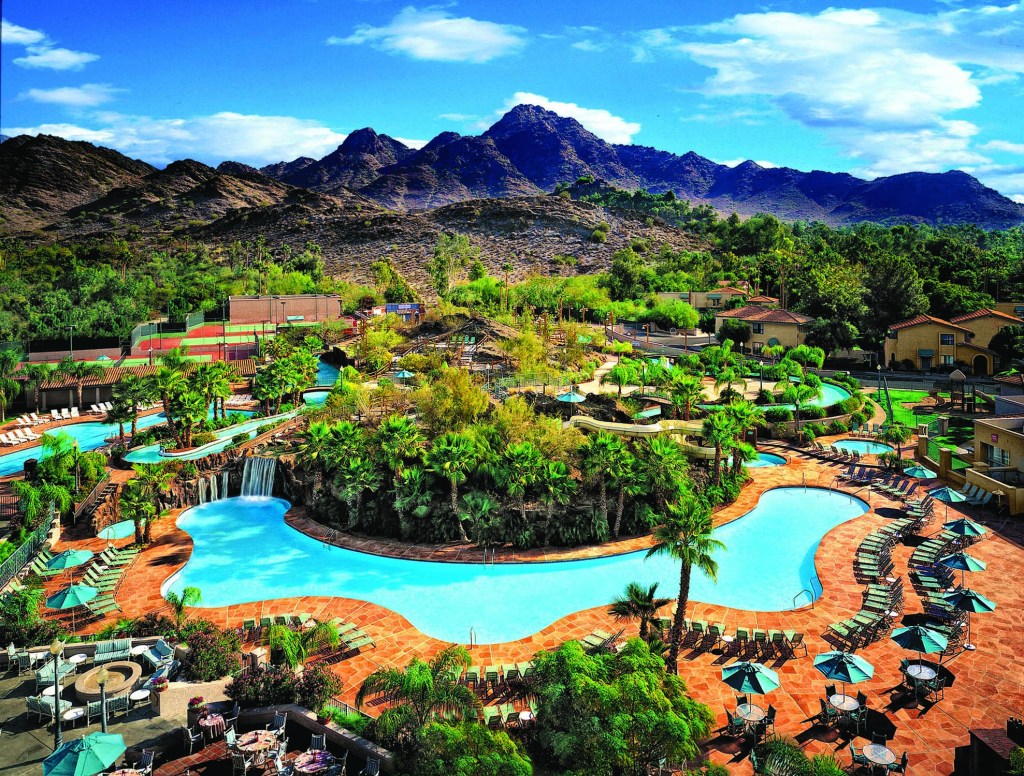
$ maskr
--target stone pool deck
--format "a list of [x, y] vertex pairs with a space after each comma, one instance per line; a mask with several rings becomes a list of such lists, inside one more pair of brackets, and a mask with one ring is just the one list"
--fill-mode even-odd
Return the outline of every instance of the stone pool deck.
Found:
[[[1024, 630], [1020, 626], [1024, 589], [1016, 577], [1024, 566], [1024, 524], [955, 505], [948, 509], [949, 520], [964, 514], [995, 529], [970, 552], [989, 565], [985, 572], [969, 575], [968, 584], [998, 603], [995, 613], [974, 616], [972, 635], [978, 651], [961, 653], [944, 663], [955, 678], [942, 701], [921, 705], [893, 690], [900, 684], [899, 662], [911, 656], [886, 638], [857, 652], [875, 666], [875, 678], [854, 688], [868, 694], [872, 730], [885, 730], [897, 755], [909, 751], [912, 774], [952, 774], [955, 747], [967, 744], [971, 727], [1002, 728], [1007, 718], [1024, 712]], [[820, 544], [814, 561], [825, 591], [814, 605], [779, 613], [743, 611], [690, 601], [689, 616], [724, 623], [731, 633], [737, 626], [805, 632], [809, 654], [774, 664], [783, 686], [759, 701], [777, 707], [776, 731], [799, 740], [809, 754], [831, 752], [849, 765], [848, 744], [805, 721], [816, 713], [826, 680], [812, 667], [813, 655], [835, 648], [822, 637], [829, 623], [846, 618], [859, 609], [863, 585], [856, 581], [852, 567], [855, 550], [863, 537], [890, 519], [886, 514], [896, 504], [863, 488], [858, 494], [870, 502], [871, 512], [830, 530]], [[342, 598], [309, 596], [227, 607], [194, 609], [194, 613], [226, 627], [239, 627], [244, 619], [279, 614], [306, 612], [321, 620], [338, 616], [357, 624], [375, 639], [377, 647], [332, 666], [344, 681], [343, 699], [351, 701], [364, 678], [380, 666], [405, 664], [414, 655], [428, 656], [446, 644], [421, 633], [399, 614], [374, 604]], [[129, 570], [116, 596], [125, 616], [137, 616], [166, 607], [158, 592], [162, 582], [188, 560], [192, 542], [171, 517], [155, 524], [153, 541]], [[765, 489], [797, 485], [829, 487], [842, 467], [806, 457], [797, 450], [766, 448], [790, 458], [789, 465], [751, 469], [752, 480], [734, 503], [715, 515], [719, 524], [738, 518], [752, 509]], [[528, 660], [535, 652], [587, 634], [597, 628], [616, 632], [619, 628], [603, 606], [564, 617], [529, 638], [510, 643], [473, 647], [474, 664], [489, 665]], [[719, 654], [682, 652], [679, 672], [696, 698], [710, 706], [724, 724], [724, 706], [735, 708], [734, 693], [719, 680], [725, 659]], [[349, 539], [345, 546], [413, 558], [479, 560], [482, 552], [475, 547], [455, 546], [441, 548]], [[649, 547], [650, 539], [642, 536], [604, 548], [498, 554], [499, 561], [580, 558]], [[741, 775], [752, 772], [745, 753], [730, 739], [714, 735], [707, 745], [709, 757]], [[893, 554], [897, 574], [905, 576], [911, 547], [898, 544]], [[921, 611], [920, 602], [906, 578], [905, 619]], [[65, 545], [100, 550], [105, 543], [97, 539], [71, 539]], [[941, 503], [925, 533], [936, 532], [947, 515]], [[313, 531], [297, 509], [288, 516], [293, 525]], [[114, 619], [90, 623], [84, 630], [95, 631]], [[751, 569], [751, 584], [757, 584], [757, 569]], [[631, 624], [624, 635], [636, 634]]]

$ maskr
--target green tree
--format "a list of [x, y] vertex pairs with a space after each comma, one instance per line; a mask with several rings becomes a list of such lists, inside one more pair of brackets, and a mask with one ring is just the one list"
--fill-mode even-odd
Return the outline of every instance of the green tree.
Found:
[[121, 519], [133, 521], [135, 536], [135, 543], [141, 546], [144, 542], [144, 531], [149, 522], [156, 511], [152, 498], [145, 492], [137, 480], [131, 480], [121, 491], [118, 498], [118, 508]]
[[381, 477], [374, 461], [370, 458], [357, 456], [345, 459], [338, 468], [335, 483], [339, 489], [341, 497], [346, 501], [349, 511], [350, 528], [361, 524], [363, 500], [367, 491], [375, 491], [380, 487]]
[[337, 649], [340, 643], [340, 635], [337, 627], [329, 622], [318, 622], [311, 628], [301, 628], [297, 630], [283, 625], [272, 625], [268, 633], [268, 642], [272, 655], [279, 654], [285, 663], [292, 669], [299, 669], [304, 667], [310, 657], [326, 649]]
[[678, 656], [682, 640], [683, 627], [691, 581], [692, 570], [696, 568], [713, 582], [717, 579], [718, 564], [712, 554], [725, 548], [724, 544], [713, 537], [713, 530], [710, 509], [704, 500], [691, 498], [676, 504], [669, 505], [664, 523], [656, 528], [653, 535], [656, 544], [647, 552], [647, 557], [662, 554], [666, 554], [680, 562], [679, 592], [670, 637], [670, 647], [666, 662], [668, 670], [673, 675], [677, 672]]
[[572, 479], [568, 467], [562, 461], [545, 461], [539, 471], [537, 479], [541, 500], [546, 506], [546, 518], [549, 524], [552, 521], [554, 506], [567, 504], [576, 492], [576, 481]]
[[533, 771], [529, 758], [505, 731], [492, 731], [477, 723], [467, 721], [456, 724], [433, 720], [422, 731], [422, 741], [411, 768], [411, 776], [531, 776]]
[[467, 425], [476, 421], [487, 409], [489, 405], [488, 396], [474, 381], [468, 370], [461, 368], [450, 368], [443, 371], [433, 382], [414, 391], [412, 398], [421, 419], [427, 428], [437, 433], [460, 430]]
[[527, 525], [526, 502], [530, 490], [537, 484], [544, 466], [543, 457], [538, 449], [530, 442], [521, 442], [509, 446], [504, 453], [497, 470], [497, 483], [517, 502], [522, 527]]
[[160, 496], [168, 491], [175, 477], [174, 472], [169, 469], [164, 462], [159, 463], [139, 463], [132, 466], [136, 476], [130, 483], [136, 483], [142, 494], [151, 501], [153, 509], [145, 515], [143, 542], [148, 545], [151, 540], [152, 523], [165, 514], [160, 505]]
[[618, 395], [621, 399], [622, 393], [622, 389], [627, 385], [633, 384], [638, 380], [635, 369], [630, 365], [620, 361], [601, 377], [601, 383], [616, 385], [618, 389]]
[[608, 274], [603, 281], [613, 301], [622, 301], [641, 298], [654, 289], [656, 275], [655, 271], [647, 265], [643, 258], [631, 248], [623, 248], [613, 254], [612, 261]]
[[852, 348], [855, 344], [859, 334], [857, 327], [847, 320], [828, 318], [818, 318], [807, 326], [805, 338], [807, 345], [820, 348], [828, 355], [834, 352]]
[[[27, 363], [23, 365], [18, 376], [24, 378], [25, 390], [33, 392], [33, 409], [38, 410], [41, 404], [40, 397], [40, 387], [52, 378], [55, 367], [51, 364], [42, 363]], [[0, 356], [0, 375], [5, 371], [2, 354]], [[3, 408], [0, 408], [0, 423], [3, 419], [2, 412]], [[5, 391], [0, 387], [0, 395], [6, 395]], [[0, 385], [4, 378], [0, 376]]]
[[186, 611], [188, 607], [194, 607], [198, 605], [202, 602], [202, 596], [200, 588], [193, 586], [186, 586], [180, 594], [168, 590], [163, 597], [171, 609], [172, 615], [176, 629], [179, 633], [186, 618]]
[[11, 349], [0, 350], [0, 423], [6, 422], [6, 410], [22, 390], [21, 382], [15, 379], [14, 375], [20, 364], [21, 355], [18, 351]]
[[737, 318], [727, 318], [723, 319], [715, 334], [716, 338], [719, 342], [724, 344], [725, 340], [730, 340], [740, 345], [740, 352], [743, 353], [743, 345], [750, 341], [752, 334], [751, 325]]
[[[725, 407], [724, 412], [729, 419], [735, 431], [736, 440], [738, 444], [744, 443], [747, 433], [757, 428], [761, 428], [767, 425], [763, 410], [747, 400], [736, 400]], [[738, 475], [742, 468], [743, 460], [742, 456], [734, 453], [733, 460], [733, 474]]]
[[878, 437], [880, 441], [896, 446], [898, 466], [898, 470], [902, 468], [902, 446], [910, 440], [913, 434], [910, 428], [904, 423], [897, 421], [889, 421], [879, 434]]
[[115, 403], [122, 403], [127, 405], [130, 410], [131, 420], [131, 436], [135, 437], [137, 430], [137, 420], [142, 407], [157, 398], [152, 382], [140, 376], [130, 373], [125, 373], [112, 387], [112, 397]]
[[101, 365], [82, 362], [76, 362], [70, 355], [61, 360], [54, 372], [65, 376], [74, 382], [76, 392], [77, 406], [82, 407], [83, 403], [82, 393], [84, 382], [91, 378], [102, 378], [106, 371]]
[[464, 542], [469, 541], [461, 520], [458, 505], [458, 486], [463, 483], [476, 465], [476, 452], [473, 440], [468, 436], [450, 432], [434, 440], [425, 458], [426, 467], [436, 475], [449, 481], [450, 489], [450, 507], [460, 540]]
[[668, 501], [675, 499], [682, 493], [688, 482], [689, 461], [679, 444], [670, 438], [662, 437], [653, 437], [645, 441], [638, 449], [636, 460], [636, 473], [645, 484], [654, 501], [655, 506], [658, 511], [664, 510]]
[[[418, 460], [422, 454], [426, 443], [424, 436], [414, 422], [409, 418], [397, 415], [389, 417], [382, 422], [375, 435], [375, 440], [385, 464], [393, 472], [393, 489], [397, 493], [402, 472], [409, 462]], [[396, 509], [401, 520], [403, 516], [396, 502]]]
[[617, 622], [627, 622], [638, 621], [639, 637], [646, 641], [648, 638], [651, 624], [657, 615], [658, 610], [672, 602], [670, 598], [663, 598], [656, 596], [658, 583], [648, 586], [644, 586], [636, 582], [629, 582], [626, 587], [624, 594], [614, 599], [609, 607], [609, 613]]
[[706, 442], [714, 446], [715, 454], [713, 465], [713, 476], [715, 485], [719, 485], [721, 481], [724, 451], [731, 446], [736, 434], [736, 428], [731, 417], [724, 410], [710, 413], [704, 420], [702, 426], [702, 436]]
[[893, 323], [910, 318], [929, 309], [929, 302], [923, 291], [923, 284], [913, 261], [907, 256], [886, 253], [869, 262], [866, 278], [868, 293], [867, 301], [873, 313], [865, 321], [874, 341], [880, 341], [885, 332]]
[[[582, 467], [587, 476], [597, 483], [598, 489], [600, 515], [607, 525], [609, 514], [607, 493], [609, 480], [622, 465], [628, 455], [627, 449], [619, 438], [607, 432], [602, 431], [592, 435], [583, 446]], [[617, 537], [619, 528], [618, 521], [612, 534]]]
[[820, 385], [816, 386], [807, 381], [808, 374], [803, 383], [789, 383], [781, 394], [782, 402], [793, 404], [798, 428], [799, 429], [802, 411], [811, 405], [822, 393]]
[[467, 235], [457, 234], [442, 234], [439, 239], [427, 268], [433, 286], [439, 297], [444, 298], [448, 295], [456, 275], [460, 271], [479, 255], [479, 249], [473, 246]]
[[690, 421], [694, 406], [707, 400], [703, 387], [703, 380], [700, 376], [683, 373], [673, 375], [670, 390], [670, 400], [677, 418], [681, 412], [684, 421]]

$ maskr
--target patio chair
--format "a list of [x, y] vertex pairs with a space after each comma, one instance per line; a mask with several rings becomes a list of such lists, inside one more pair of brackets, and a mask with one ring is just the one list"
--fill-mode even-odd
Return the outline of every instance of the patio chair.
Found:
[[899, 762], [891, 764], [888, 767], [889, 773], [905, 774], [909, 773], [909, 757], [907, 752], [905, 749]]
[[871, 767], [872, 765], [871, 761], [865, 756], [857, 751], [856, 747], [851, 742], [849, 746], [851, 755], [852, 763], [853, 766], [861, 768], [867, 767]]
[[194, 733], [191, 729], [183, 725], [181, 729], [183, 745], [186, 755], [192, 755], [202, 747], [203, 741], [203, 737], [201, 733]]
[[280, 754], [271, 760], [275, 768], [275, 773], [279, 776], [291, 776], [294, 772], [292, 766], [284, 763]]
[[326, 734], [313, 734], [311, 738], [311, 742], [307, 752], [324, 751], [326, 748]]
[[825, 700], [819, 698], [820, 709], [820, 713], [814, 718], [817, 723], [827, 727], [835, 723], [839, 717], [839, 711]]
[[[233, 750], [237, 744], [237, 735], [235, 729], [232, 727], [226, 727], [224, 735], [224, 738], [228, 748]], [[211, 741], [212, 739], [212, 733], [211, 735]]]
[[791, 654], [795, 656], [795, 654], [798, 649], [802, 649], [805, 657], [808, 655], [808, 651], [806, 643], [804, 639], [804, 633], [790, 630], [785, 630], [783, 633], [788, 641]]
[[776, 710], [773, 704], [769, 704], [765, 718], [756, 724], [755, 731], [755, 737], [762, 737], [769, 733], [775, 734], [775, 726]]
[[231, 753], [232, 765], [232, 774], [246, 774], [250, 768], [252, 768], [254, 764], [254, 758], [247, 758], [239, 752], [233, 752]]
[[364, 769], [360, 772], [359, 776], [379, 776], [380, 770], [380, 760], [377, 758], [368, 758]]
[[724, 706], [727, 720], [726, 734], [735, 737], [739, 737], [743, 735], [745, 731], [745, 721], [740, 717], [730, 712], [728, 708]]
[[149, 776], [152, 774], [155, 755], [155, 750], [143, 749], [139, 758], [134, 765], [135, 770], [139, 772], [140, 776]]

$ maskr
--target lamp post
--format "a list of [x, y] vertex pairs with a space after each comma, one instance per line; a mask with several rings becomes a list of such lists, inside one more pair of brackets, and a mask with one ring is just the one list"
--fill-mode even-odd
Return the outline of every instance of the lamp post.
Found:
[[280, 305], [281, 303], [281, 312], [279, 316], [278, 323], [278, 331], [282, 322], [285, 318], [285, 307], [286, 303], [285, 300], [281, 300]]
[[69, 354], [71, 359], [74, 360], [73, 343], [73, 332], [76, 325], [70, 324], [68, 325], [69, 331]]
[[64, 644], [59, 639], [55, 639], [50, 646], [49, 650], [53, 658], [54, 698], [53, 697], [54, 709], [54, 752], [62, 745], [60, 703], [59, 680], [59, 660], [64, 648]]
[[223, 355], [223, 359], [226, 363], [227, 359], [226, 329], [227, 323], [227, 311], [226, 313], [227, 299], [222, 304], [222, 335]]
[[101, 732], [105, 734], [107, 730], [106, 692], [105, 691], [106, 684], [109, 678], [109, 672], [104, 665], [97, 674], [97, 683], [100, 689], [101, 699]]
[[881, 365], [880, 363], [876, 365], [877, 383], [877, 397], [880, 404], [881, 401]]

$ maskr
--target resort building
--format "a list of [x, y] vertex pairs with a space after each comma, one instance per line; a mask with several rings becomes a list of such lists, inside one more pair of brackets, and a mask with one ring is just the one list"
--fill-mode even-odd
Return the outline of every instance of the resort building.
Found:
[[715, 288], [708, 291], [663, 292], [657, 294], [658, 298], [667, 300], [674, 299], [685, 301], [698, 311], [717, 310], [727, 309], [737, 301], [743, 302], [752, 294], [746, 281], [719, 281]]
[[812, 317], [790, 311], [754, 305], [748, 305], [732, 310], [726, 310], [716, 314], [715, 319], [716, 332], [720, 330], [725, 319], [738, 319], [750, 325], [752, 333], [750, 343], [753, 354], [759, 354], [764, 347], [781, 345], [787, 348], [792, 348], [804, 343], [806, 327], [814, 321]]
[[996, 353], [987, 347], [994, 335], [1005, 326], [1024, 323], [1021, 319], [994, 310], [982, 309], [947, 321], [923, 314], [889, 326], [884, 344], [885, 360], [890, 367], [903, 367], [925, 371], [941, 368], [953, 369], [958, 367], [977, 375], [990, 375], [998, 368]]
[[1024, 514], [1024, 415], [1009, 417], [998, 417], [975, 421], [975, 438], [974, 442], [975, 460], [972, 469], [967, 471], [967, 482], [995, 495], [1008, 508], [1011, 515]]

